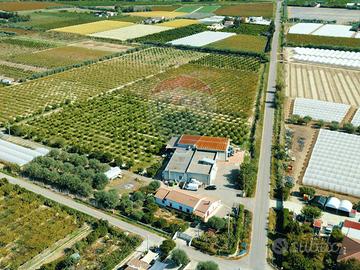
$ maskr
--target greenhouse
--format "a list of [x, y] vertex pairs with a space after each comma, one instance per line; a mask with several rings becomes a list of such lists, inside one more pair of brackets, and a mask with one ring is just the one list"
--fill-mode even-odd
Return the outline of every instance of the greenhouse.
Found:
[[338, 210], [340, 205], [340, 200], [338, 198], [334, 197], [330, 197], [327, 202], [325, 206], [326, 208], [330, 208], [334, 210]]
[[222, 40], [231, 36], [237, 35], [235, 33], [219, 32], [205, 31], [200, 33], [195, 34], [182, 38], [178, 39], [168, 42], [169, 44], [176, 45], [190, 46], [195, 47], [199, 47], [207, 45], [214, 42]]
[[336, 121], [340, 123], [344, 118], [350, 108], [350, 105], [343, 104], [317, 100], [314, 99], [296, 98], [294, 102], [294, 106], [293, 113], [294, 115], [298, 115], [302, 117], [309, 116], [313, 119], [318, 120], [322, 120], [326, 122]]
[[323, 24], [315, 23], [298, 23], [290, 27], [289, 34], [310, 34], [314, 31], [322, 26], [323, 26]]
[[321, 129], [315, 145], [307, 168], [303, 180], [303, 184], [318, 187], [323, 189], [356, 196], [360, 198], [360, 172], [359, 168], [360, 160], [360, 136], [356, 135]]
[[317, 63], [322, 64], [334, 65], [352, 68], [356, 69], [360, 68], [360, 53], [358, 52], [343, 51], [337, 50], [320, 49], [308, 48], [297, 47], [292, 50], [293, 54], [293, 60], [309, 62]]
[[45, 155], [49, 151], [43, 148], [42, 148], [34, 150], [23, 147], [0, 139], [0, 160], [4, 162], [8, 162], [17, 164], [20, 166], [24, 165], [31, 161], [36, 157]]
[[356, 113], [355, 114], [352, 119], [351, 123], [355, 126], [357, 127], [360, 126], [360, 109], [357, 109]]
[[343, 212], [350, 213], [352, 209], [353, 205], [350, 201], [346, 200], [342, 200], [338, 209], [338, 210]]
[[353, 37], [354, 34], [355, 36], [355, 31], [351, 31], [349, 30], [353, 27], [352, 26], [344, 25], [326, 24], [318, 29], [314, 32], [313, 31], [312, 35], [326, 36], [335, 37], [349, 37], [347, 38]]

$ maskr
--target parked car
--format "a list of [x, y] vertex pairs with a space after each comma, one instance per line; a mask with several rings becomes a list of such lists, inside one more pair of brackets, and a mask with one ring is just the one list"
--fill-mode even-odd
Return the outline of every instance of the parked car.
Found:
[[215, 185], [210, 185], [206, 187], [205, 186], [205, 190], [216, 190], [217, 188], [217, 186]]

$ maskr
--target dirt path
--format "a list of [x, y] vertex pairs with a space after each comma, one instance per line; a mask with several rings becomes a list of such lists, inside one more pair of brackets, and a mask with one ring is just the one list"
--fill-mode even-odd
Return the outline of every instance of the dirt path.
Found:
[[50, 262], [59, 258], [63, 255], [64, 249], [69, 248], [89, 234], [91, 230], [90, 226], [85, 224], [80, 228], [69, 235], [65, 238], [57, 242], [53, 245], [24, 264], [17, 269], [22, 270], [34, 270], [40, 268], [44, 264]]
[[42, 72], [49, 70], [46, 68], [37, 67], [23, 64], [15, 63], [7, 61], [1, 60], [0, 61], [0, 65], [9, 66], [7, 67], [12, 67], [24, 70], [25, 71]]

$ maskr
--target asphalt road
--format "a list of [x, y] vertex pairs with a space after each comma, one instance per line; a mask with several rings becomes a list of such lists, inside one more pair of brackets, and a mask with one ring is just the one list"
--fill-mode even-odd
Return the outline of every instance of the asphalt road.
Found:
[[249, 268], [253, 270], [262, 270], [271, 268], [269, 267], [266, 261], [267, 255], [267, 221], [269, 209], [270, 176], [271, 156], [272, 141], [274, 117], [274, 107], [273, 109], [277, 69], [277, 51], [279, 39], [280, 23], [280, 16], [281, 2], [277, 1], [277, 5], [275, 23], [275, 31], [272, 43], [272, 49], [270, 55], [270, 65], [266, 98], [264, 117], [264, 121], [262, 139], [260, 157], [256, 192], [255, 197], [255, 208], [253, 214], [253, 225], [251, 246], [252, 245], [249, 256]]
[[[0, 178], [6, 178], [10, 183], [18, 185], [30, 191], [41, 195], [45, 197], [54, 201], [72, 208], [89, 215], [95, 218], [100, 219], [106, 220], [112, 225], [126, 231], [142, 236], [144, 240], [148, 239], [149, 246], [154, 245], [158, 245], [165, 239], [155, 234], [151, 233], [146, 230], [118, 219], [103, 212], [77, 202], [70, 198], [59, 194], [47, 189], [34, 184], [29, 181], [12, 177], [7, 175], [0, 172]], [[139, 251], [146, 251], [147, 241], [144, 241], [143, 245], [141, 246]]]

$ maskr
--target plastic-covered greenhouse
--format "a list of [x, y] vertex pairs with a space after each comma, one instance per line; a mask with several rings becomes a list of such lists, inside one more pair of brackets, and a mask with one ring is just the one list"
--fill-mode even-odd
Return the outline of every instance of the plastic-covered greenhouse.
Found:
[[350, 105], [343, 104], [317, 100], [314, 99], [296, 98], [294, 104], [293, 114], [298, 115], [302, 117], [309, 116], [316, 120], [322, 120], [326, 122], [336, 121], [340, 123], [344, 118], [350, 108]]
[[303, 180], [303, 184], [319, 187], [328, 190], [360, 197], [360, 136], [339, 132], [321, 129], [310, 159], [309, 164], [305, 172]]
[[0, 160], [7, 162], [13, 163], [17, 164], [21, 166], [31, 161], [36, 157], [44, 155], [49, 151], [43, 148], [35, 150], [29, 149], [0, 139]]
[[360, 109], [358, 109], [352, 119], [351, 123], [355, 126], [360, 126]]

